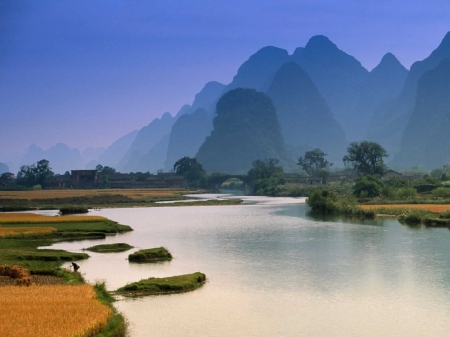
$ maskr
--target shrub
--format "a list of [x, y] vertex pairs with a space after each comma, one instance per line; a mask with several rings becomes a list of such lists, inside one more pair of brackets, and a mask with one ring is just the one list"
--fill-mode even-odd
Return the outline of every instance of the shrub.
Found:
[[378, 175], [368, 175], [360, 177], [354, 186], [353, 193], [356, 197], [364, 198], [369, 197], [376, 197], [380, 195], [383, 187], [383, 183]]
[[397, 193], [397, 197], [401, 199], [415, 199], [417, 196], [417, 191], [415, 188], [409, 187], [402, 187], [404, 188], [400, 188]]
[[443, 198], [445, 199], [450, 198], [450, 188], [444, 187], [439, 187], [435, 189], [431, 192], [433, 196], [433, 197], [438, 198]]

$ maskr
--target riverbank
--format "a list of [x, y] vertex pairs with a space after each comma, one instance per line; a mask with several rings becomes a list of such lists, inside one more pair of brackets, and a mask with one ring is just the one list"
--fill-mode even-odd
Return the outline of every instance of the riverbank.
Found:
[[106, 208], [151, 207], [186, 206], [194, 206], [203, 205], [207, 206], [222, 205], [235, 205], [241, 203], [240, 199], [218, 200], [205, 200], [189, 201], [185, 194], [197, 194], [202, 191], [183, 190], [177, 189], [100, 189], [96, 190], [50, 190], [28, 191], [0, 191], [0, 212], [24, 211], [29, 210], [57, 210], [76, 207], [93, 209]]
[[[90, 237], [101, 237], [132, 231], [131, 227], [122, 225], [102, 217], [46, 217], [34, 214], [7, 214], [0, 214], [1, 233], [0, 242], [0, 264], [2, 270], [0, 284], [0, 298], [11, 305], [0, 305], [0, 319], [10, 324], [3, 324], [0, 332], [1, 336], [10, 335], [12, 330], [17, 335], [24, 336], [38, 333], [47, 336], [60, 336], [62, 331], [68, 335], [75, 335], [84, 337], [99, 336], [125, 336], [126, 330], [125, 319], [113, 307], [114, 298], [107, 292], [104, 284], [88, 285], [78, 272], [71, 272], [60, 268], [64, 262], [88, 259], [88, 255], [84, 253], [76, 253], [51, 249], [38, 249], [38, 247], [48, 246], [57, 241], [67, 241]], [[34, 310], [34, 301], [39, 304], [39, 311]], [[47, 322], [36, 327], [36, 321]], [[56, 305], [60, 315], [54, 315]], [[52, 229], [43, 232], [42, 229]]]

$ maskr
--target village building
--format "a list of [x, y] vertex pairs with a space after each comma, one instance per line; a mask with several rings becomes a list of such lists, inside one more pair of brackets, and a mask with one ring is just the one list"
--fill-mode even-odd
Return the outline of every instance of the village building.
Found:
[[77, 188], [88, 189], [96, 187], [98, 178], [98, 175], [97, 170], [71, 170], [71, 183], [73, 188]]

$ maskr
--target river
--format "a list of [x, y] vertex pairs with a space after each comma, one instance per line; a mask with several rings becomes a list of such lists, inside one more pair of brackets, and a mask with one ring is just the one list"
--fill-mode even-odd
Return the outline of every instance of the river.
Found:
[[[133, 299], [120, 299], [114, 305], [129, 319], [131, 336], [320, 336], [448, 336], [450, 329], [450, 232], [446, 229], [409, 228], [389, 219], [359, 222], [329, 221], [314, 219], [307, 215], [308, 207], [293, 198], [257, 198], [247, 197], [245, 205], [109, 209], [91, 212], [132, 227], [134, 232], [108, 237], [104, 240], [58, 243], [51, 247], [75, 251], [100, 243], [126, 242], [137, 248], [128, 252], [115, 254], [100, 254], [88, 252], [92, 258], [80, 262], [80, 270], [88, 281], [105, 280], [109, 289], [113, 290], [127, 283], [150, 277], [162, 277], [201, 271], [207, 275], [208, 282], [200, 289], [189, 293]], [[128, 254], [139, 248], [160, 247], [167, 247], [174, 256], [173, 261], [155, 264], [131, 264], [126, 259]]]

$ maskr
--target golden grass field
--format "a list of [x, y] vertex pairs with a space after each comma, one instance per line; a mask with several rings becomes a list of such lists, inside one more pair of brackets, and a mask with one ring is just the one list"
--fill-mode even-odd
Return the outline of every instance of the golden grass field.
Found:
[[0, 224], [5, 223], [33, 223], [37, 224], [42, 223], [50, 223], [73, 222], [85, 222], [106, 221], [107, 218], [100, 216], [46, 216], [38, 214], [30, 213], [0, 213]]
[[186, 190], [170, 189], [98, 189], [86, 190], [69, 189], [65, 190], [42, 190], [20, 191], [0, 191], [0, 199], [40, 199], [63, 198], [77, 197], [101, 195], [124, 195], [134, 199], [141, 199], [147, 197], [173, 197], [187, 192]]
[[67, 336], [88, 337], [93, 336], [104, 328], [112, 314], [112, 310], [99, 302], [96, 298], [96, 293], [91, 285], [48, 285], [24, 287], [14, 286], [0, 286], [0, 336], [41, 337], [62, 337]]
[[427, 210], [435, 213], [439, 213], [448, 210], [450, 210], [450, 204], [380, 204], [376, 205], [360, 205], [360, 207], [366, 210], [371, 209], [385, 208], [408, 209], [414, 209]]
[[48, 233], [56, 232], [58, 230], [56, 228], [48, 227], [33, 227], [29, 228], [25, 227], [10, 227], [4, 228], [0, 227], [0, 238], [3, 238], [13, 236], [33, 235], [50, 234]]

